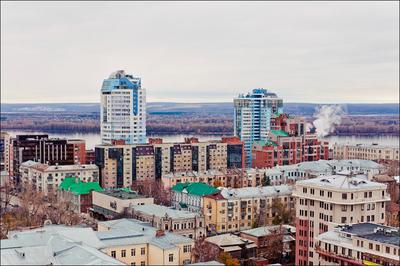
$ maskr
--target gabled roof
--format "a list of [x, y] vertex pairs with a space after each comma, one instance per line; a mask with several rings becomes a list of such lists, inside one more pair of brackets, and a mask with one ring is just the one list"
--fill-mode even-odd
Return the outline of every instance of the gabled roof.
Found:
[[219, 190], [207, 184], [200, 182], [197, 182], [193, 183], [179, 183], [175, 185], [172, 189], [172, 190], [180, 192], [182, 192], [198, 196], [210, 195], [211, 194], [218, 192]]

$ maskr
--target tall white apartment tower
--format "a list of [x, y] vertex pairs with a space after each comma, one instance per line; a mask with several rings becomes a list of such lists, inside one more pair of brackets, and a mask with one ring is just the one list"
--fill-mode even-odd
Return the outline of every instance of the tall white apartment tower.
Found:
[[251, 149], [254, 141], [263, 140], [267, 140], [267, 134], [270, 130], [270, 123], [271, 117], [275, 114], [279, 115], [279, 114], [283, 113], [283, 100], [274, 93], [267, 91], [266, 89], [258, 88], [247, 94], [241, 94], [236, 98], [234, 100], [234, 134], [239, 137], [245, 143], [246, 161], [246, 165], [251, 166], [252, 159], [251, 153]]
[[124, 70], [118, 70], [110, 75], [109, 78], [104, 80], [101, 91], [101, 110], [100, 114], [101, 122], [101, 138], [103, 144], [109, 144], [113, 140], [124, 140], [126, 144], [146, 143], [146, 95], [145, 90], [141, 86], [141, 79], [130, 74], [126, 74]]

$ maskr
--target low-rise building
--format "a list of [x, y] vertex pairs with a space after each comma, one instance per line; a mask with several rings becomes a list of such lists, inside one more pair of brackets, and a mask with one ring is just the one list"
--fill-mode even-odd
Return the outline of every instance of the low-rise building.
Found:
[[120, 219], [103, 222], [99, 222], [97, 236], [101, 241], [104, 246], [101, 250], [110, 256], [122, 262], [127, 265], [139, 265], [143, 266], [152, 265], [182, 265], [191, 263], [191, 251], [194, 245], [194, 240], [184, 236], [157, 229], [153, 227], [148, 223], [132, 219]]
[[131, 206], [130, 209], [132, 217], [139, 220], [149, 222], [153, 226], [158, 229], [168, 231], [185, 236], [191, 238], [196, 239], [202, 237], [206, 235], [205, 227], [205, 223], [204, 216], [200, 213], [196, 213], [192, 212], [173, 209], [169, 207], [153, 204], [149, 204], [145, 205], [141, 205]]
[[114, 189], [107, 189], [100, 191], [94, 191], [92, 195], [93, 199], [93, 212], [101, 215], [107, 218], [112, 218], [119, 215], [126, 213], [127, 209], [135, 205], [154, 204], [154, 198], [140, 195], [135, 191], [133, 191], [128, 188], [122, 188], [118, 189], [116, 188]]
[[244, 261], [251, 258], [255, 258], [257, 253], [257, 246], [254, 241], [247, 239], [242, 238], [236, 235], [229, 233], [230, 234], [225, 234], [208, 237], [205, 240], [206, 243], [218, 248], [220, 252], [224, 252], [230, 254], [232, 258], [236, 258], [240, 261]]
[[43, 227], [31, 230], [23, 231], [13, 231], [8, 233], [8, 239], [0, 239], [0, 253], [2, 265], [123, 265], [125, 264], [100, 251], [106, 247], [98, 238], [92, 228], [86, 228], [73, 226], [55, 225], [48, 225]]
[[280, 203], [289, 210], [294, 209], [294, 202], [292, 196], [292, 187], [288, 185], [282, 185], [278, 186], [250, 187], [234, 189], [228, 188], [222, 188], [220, 192], [203, 197], [203, 211], [205, 218], [207, 229], [209, 233], [221, 233], [234, 232], [249, 229], [255, 226], [259, 226], [272, 223], [272, 221], [276, 215], [276, 211], [275, 207]]
[[93, 164], [86, 165], [86, 164], [57, 165], [50, 165], [32, 161], [26, 161], [21, 164], [20, 168], [20, 172], [21, 180], [23, 184], [31, 184], [37, 191], [42, 192], [46, 195], [52, 192], [56, 192], [58, 187], [65, 178], [72, 177], [79, 177], [80, 180], [84, 182], [98, 182], [99, 172], [98, 167]]
[[245, 230], [240, 232], [240, 237], [243, 239], [247, 239], [253, 241], [257, 246], [257, 257], [262, 258], [266, 258], [269, 262], [280, 261], [284, 262], [286, 264], [294, 264], [295, 256], [295, 236], [296, 232], [294, 226], [286, 225], [275, 225], [271, 226], [266, 226]]
[[74, 211], [78, 213], [88, 213], [90, 208], [92, 208], [92, 191], [103, 191], [98, 182], [82, 182], [79, 177], [66, 177], [61, 183], [59, 187], [58, 194], [58, 200], [68, 202], [72, 202]]
[[219, 190], [209, 185], [199, 182], [194, 183], [179, 183], [175, 185], [172, 189], [172, 203], [175, 208], [181, 210], [186, 210], [196, 212], [201, 212], [203, 209], [203, 197], [207, 195], [213, 194], [219, 191]]
[[350, 225], [340, 226], [322, 234], [317, 237], [316, 251], [319, 255], [319, 264], [324, 265], [376, 265], [395, 266], [400, 265], [400, 233], [398, 227], [392, 227], [371, 223], [359, 223]]
[[375, 144], [357, 144], [351, 145], [347, 144], [339, 144], [335, 143], [333, 146], [333, 155], [334, 159], [359, 159], [379, 161], [383, 160], [388, 161], [395, 160], [400, 161], [399, 146], [391, 146]]

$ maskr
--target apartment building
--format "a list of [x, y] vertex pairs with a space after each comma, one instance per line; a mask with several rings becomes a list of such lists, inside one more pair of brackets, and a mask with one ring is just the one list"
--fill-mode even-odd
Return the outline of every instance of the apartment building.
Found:
[[271, 120], [274, 114], [279, 114], [283, 113], [283, 100], [274, 93], [261, 88], [257, 88], [246, 94], [241, 94], [234, 99], [234, 135], [240, 138], [245, 143], [246, 163], [247, 168], [252, 166], [252, 154], [251, 150], [254, 142], [259, 140], [263, 141], [267, 141], [267, 134], [271, 129]]
[[179, 210], [164, 206], [153, 204], [147, 204], [145, 205], [136, 205], [130, 206], [130, 210], [129, 214], [134, 218], [143, 221], [149, 222], [153, 226], [158, 229], [172, 232], [190, 238], [197, 239], [206, 235], [204, 216], [200, 213], [196, 213], [192, 212]]
[[0, 171], [6, 171], [10, 177], [13, 173], [13, 162], [12, 143], [12, 139], [11, 135], [6, 132], [0, 132]]
[[400, 150], [399, 146], [390, 146], [375, 144], [361, 144], [349, 145], [339, 144], [335, 143], [333, 147], [333, 155], [334, 159], [361, 159], [379, 161], [383, 160], [384, 161], [392, 160], [399, 161], [400, 157], [399, 150]]
[[176, 209], [181, 210], [186, 210], [194, 212], [202, 212], [203, 208], [203, 197], [207, 195], [214, 194], [220, 191], [212, 186], [199, 182], [195, 182], [193, 183], [179, 183], [172, 187], [172, 204]]
[[184, 236], [157, 229], [153, 227], [148, 223], [132, 219], [120, 219], [98, 223], [98, 231], [96, 234], [103, 246], [100, 250], [110, 256], [127, 265], [145, 266], [150, 265], [182, 265], [191, 263], [191, 251], [194, 245], [194, 240]]
[[21, 177], [21, 182], [24, 184], [30, 184], [39, 191], [45, 193], [43, 194], [48, 195], [48, 193], [55, 192], [65, 178], [72, 177], [78, 177], [81, 181], [86, 182], [99, 182], [99, 170], [97, 166], [93, 164], [85, 165], [87, 164], [79, 165], [50, 165], [32, 161], [31, 160], [22, 163], [19, 170]]
[[393, 227], [385, 226], [373, 223], [359, 223], [350, 225], [339, 226], [318, 236], [316, 246], [316, 251], [319, 255], [319, 261], [321, 265], [376, 265], [395, 266], [400, 265], [400, 233], [398, 227]]
[[140, 195], [135, 191], [133, 191], [128, 188], [113, 188], [111, 189], [107, 189], [100, 191], [95, 191], [92, 193], [93, 201], [93, 212], [103, 217], [108, 219], [126, 213], [127, 209], [134, 205], [154, 204], [154, 198]]
[[100, 111], [101, 133], [101, 139], [103, 144], [110, 144], [114, 140], [124, 140], [126, 144], [146, 143], [146, 90], [141, 85], [141, 78], [128, 74], [123, 70], [119, 70], [114, 72], [106, 79], [103, 82], [101, 90], [101, 107]]
[[278, 186], [254, 187], [239, 188], [235, 189], [231, 188], [222, 188], [220, 192], [210, 195], [203, 196], [203, 212], [205, 216], [206, 227], [209, 233], [222, 233], [235, 232], [252, 228], [255, 225], [259, 226], [271, 223], [276, 214], [275, 203], [280, 202], [288, 209], [294, 209], [294, 202], [292, 196], [292, 187], [287, 185], [282, 185]]
[[76, 163], [81, 164], [85, 164], [84, 156], [82, 154], [82, 150], [84, 150], [84, 140], [74, 140], [51, 138], [45, 134], [41, 134], [39, 135], [18, 135], [12, 139], [12, 151], [13, 169], [12, 176], [15, 177], [15, 181], [19, 182], [20, 175], [19, 170], [22, 163], [30, 160], [42, 163], [42, 164], [57, 165], [71, 165]]
[[270, 168], [279, 165], [288, 165], [295, 164], [306, 161], [317, 161], [323, 159], [327, 160], [329, 156], [329, 143], [326, 141], [319, 140], [316, 133], [306, 132], [305, 127], [305, 122], [304, 118], [298, 117], [291, 117], [287, 114], [279, 114], [281, 115], [271, 117], [271, 129], [268, 133], [267, 139], [254, 142], [252, 148], [252, 167], [261, 168]]
[[210, 170], [216, 170], [220, 171], [232, 168], [243, 167], [243, 143], [236, 138], [223, 138], [219, 141], [198, 142], [197, 138], [187, 138], [184, 143], [162, 143], [162, 139], [149, 139], [149, 144], [141, 145], [129, 145], [122, 142], [115, 142], [109, 145], [99, 145], [95, 147], [96, 159], [96, 164], [100, 169], [100, 176], [102, 187], [130, 187], [135, 180], [160, 179], [165, 175], [170, 173], [194, 171], [199, 172], [204, 172]]
[[382, 224], [385, 222], [385, 209], [386, 203], [390, 198], [386, 191], [386, 185], [379, 183], [370, 181], [365, 177], [359, 177], [344, 174], [340, 175], [323, 176], [311, 179], [297, 181], [293, 195], [296, 199], [296, 265], [319, 265], [319, 257], [315, 250], [316, 244], [315, 239], [321, 234], [333, 229], [336, 225], [349, 225], [357, 223], [370, 222]]

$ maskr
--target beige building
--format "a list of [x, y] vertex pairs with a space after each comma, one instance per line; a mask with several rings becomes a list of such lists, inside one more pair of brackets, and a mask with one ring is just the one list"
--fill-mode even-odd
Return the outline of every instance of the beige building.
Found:
[[132, 206], [138, 205], [153, 204], [155, 199], [151, 197], [140, 196], [136, 191], [133, 191], [127, 188], [123, 188], [119, 189], [107, 189], [103, 191], [92, 191], [93, 212], [100, 214], [106, 217], [112, 217], [123, 214]]
[[318, 235], [333, 229], [336, 225], [341, 225], [368, 222], [383, 224], [385, 221], [385, 203], [391, 199], [386, 191], [386, 185], [375, 182], [368, 181], [366, 177], [359, 177], [347, 175], [333, 175], [331, 176], [324, 176], [312, 179], [297, 181], [293, 195], [296, 199], [296, 265], [318, 265], [319, 259], [315, 249], [315, 240]]
[[361, 159], [378, 161], [381, 160], [395, 160], [400, 161], [399, 147], [393, 146], [387, 146], [375, 144], [369, 145], [361, 144], [351, 145], [335, 144], [333, 147], [333, 155], [334, 159]]
[[287, 185], [281, 185], [279, 186], [255, 187], [250, 187], [234, 189], [224, 188], [218, 193], [210, 195], [204, 196], [203, 201], [203, 211], [208, 232], [213, 233], [220, 233], [235, 232], [252, 228], [254, 226], [259, 226], [271, 223], [276, 214], [275, 203], [280, 202], [289, 209], [293, 209], [294, 205], [292, 194], [292, 187]]
[[202, 214], [193, 212], [179, 210], [173, 209], [169, 207], [153, 204], [148, 204], [146, 205], [138, 205], [130, 207], [131, 214], [133, 218], [143, 221], [148, 222], [153, 226], [158, 229], [167, 231], [175, 233], [192, 239], [197, 239], [201, 237], [206, 235], [205, 224], [204, 216]]
[[376, 265], [395, 266], [400, 265], [400, 249], [399, 245], [400, 241], [400, 235], [399, 228], [395, 227], [384, 226], [372, 223], [361, 223], [351, 225], [338, 227], [324, 233], [317, 237], [316, 250], [319, 255], [321, 265]]
[[0, 155], [0, 171], [5, 171], [11, 176], [13, 172], [13, 163], [12, 146], [11, 135], [6, 132], [0, 132], [0, 148], [1, 146]]
[[194, 240], [180, 235], [161, 230], [157, 230], [148, 223], [132, 219], [120, 219], [98, 223], [98, 231], [97, 236], [105, 246], [101, 250], [110, 256], [122, 262], [127, 265], [141, 266], [154, 265], [183, 265], [191, 262], [191, 251], [194, 245]]
[[78, 177], [81, 181], [86, 182], [98, 182], [99, 172], [98, 168], [95, 164], [81, 165], [50, 165], [32, 161], [27, 161], [21, 164], [20, 169], [21, 181], [25, 184], [30, 184], [39, 191], [44, 193], [46, 195], [51, 192], [55, 192], [63, 180], [67, 177]]

